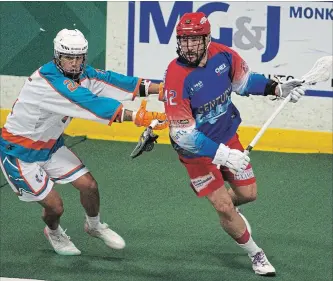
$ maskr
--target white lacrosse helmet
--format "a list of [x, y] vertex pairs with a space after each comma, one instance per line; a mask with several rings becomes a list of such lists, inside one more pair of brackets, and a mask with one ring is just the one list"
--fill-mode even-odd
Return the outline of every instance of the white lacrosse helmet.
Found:
[[[77, 29], [71, 30], [67, 29], [63, 29], [58, 33], [53, 42], [54, 44], [54, 56], [55, 62], [60, 71], [66, 76], [75, 80], [79, 78], [79, 77], [83, 72], [85, 68], [87, 59], [88, 47], [88, 42], [82, 33]], [[80, 68], [79, 72], [75, 71], [71, 72], [65, 71], [62, 67], [60, 63], [60, 59], [62, 55], [75, 57], [78, 56], [83, 56], [83, 62]]]

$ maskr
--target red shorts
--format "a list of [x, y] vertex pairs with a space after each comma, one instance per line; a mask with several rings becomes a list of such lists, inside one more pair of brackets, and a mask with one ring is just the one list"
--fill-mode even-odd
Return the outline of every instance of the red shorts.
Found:
[[[245, 170], [241, 173], [233, 174], [227, 167], [223, 167], [219, 170], [216, 165], [212, 163], [212, 159], [208, 157], [204, 157], [192, 158], [190, 159], [179, 156], [180, 161], [185, 167], [189, 175], [191, 181], [190, 185], [196, 194], [200, 197], [205, 196], [223, 186], [225, 181], [227, 181], [232, 184], [236, 186], [246, 186], [255, 183], [256, 181], [252, 168], [250, 163]], [[237, 149], [243, 151], [244, 149], [240, 142], [237, 133], [225, 144], [233, 149]]]

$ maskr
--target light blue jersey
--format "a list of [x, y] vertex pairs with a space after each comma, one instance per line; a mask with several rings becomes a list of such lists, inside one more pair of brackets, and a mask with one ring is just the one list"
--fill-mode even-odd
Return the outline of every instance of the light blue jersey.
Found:
[[79, 118], [91, 120], [110, 125], [122, 112], [122, 101], [133, 100], [138, 93], [141, 79], [122, 75], [114, 72], [95, 69], [91, 66], [87, 66], [78, 83], [64, 76], [52, 60], [33, 73], [26, 81], [2, 130], [2, 136], [0, 140], [0, 150], [21, 160], [26, 162], [47, 161], [56, 150], [63, 145], [62, 134], [72, 118]]

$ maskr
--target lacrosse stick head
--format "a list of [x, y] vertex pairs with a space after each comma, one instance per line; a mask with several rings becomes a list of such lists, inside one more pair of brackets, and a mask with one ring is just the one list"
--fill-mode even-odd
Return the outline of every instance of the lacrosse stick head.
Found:
[[154, 148], [154, 144], [158, 142], [157, 141], [158, 135], [154, 134], [153, 132], [153, 128], [150, 126], [146, 128], [140, 136], [139, 139], [138, 143], [130, 155], [133, 158], [135, 158], [139, 156], [145, 151], [149, 152], [150, 151]]
[[333, 56], [325, 56], [317, 60], [312, 68], [309, 72], [302, 76], [302, 80], [304, 80], [304, 83], [309, 85], [313, 85], [319, 82], [323, 82], [328, 80], [330, 78], [332, 70], [333, 60]]

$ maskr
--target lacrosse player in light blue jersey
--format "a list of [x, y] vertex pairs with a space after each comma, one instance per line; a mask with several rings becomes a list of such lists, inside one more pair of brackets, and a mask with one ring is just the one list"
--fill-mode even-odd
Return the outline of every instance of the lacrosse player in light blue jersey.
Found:
[[43, 231], [56, 253], [63, 255], [78, 255], [82, 252], [73, 244], [60, 225], [60, 219], [64, 210], [61, 197], [53, 188], [54, 183], [64, 184], [69, 183], [79, 190], [81, 203], [86, 212], [85, 231], [90, 235], [101, 239], [108, 246], [115, 249], [121, 249], [125, 247], [124, 239], [109, 228], [107, 224], [100, 222], [100, 202], [97, 182], [79, 158], [64, 145], [62, 134], [73, 117], [91, 120], [107, 125], [117, 122], [129, 121], [133, 122], [138, 126], [148, 126], [153, 119], [165, 120], [165, 114], [154, 112], [147, 112], [144, 103], [137, 113], [123, 108], [122, 101], [132, 100], [137, 96], [146, 96], [151, 93], [157, 94], [161, 86], [139, 78], [126, 76], [110, 71], [99, 70], [87, 65], [88, 42], [80, 31], [64, 29], [59, 32], [54, 40], [54, 59], [37, 70], [27, 79], [2, 130], [2, 135], [0, 139], [0, 166], [9, 184], [20, 200], [31, 202], [37, 202], [44, 208], [42, 217], [47, 226]]

